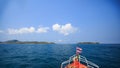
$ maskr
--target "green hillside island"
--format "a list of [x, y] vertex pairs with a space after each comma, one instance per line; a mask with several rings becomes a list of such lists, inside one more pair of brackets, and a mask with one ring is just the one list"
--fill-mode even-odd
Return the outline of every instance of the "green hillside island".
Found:
[[78, 42], [78, 44], [101, 44], [98, 42]]
[[56, 44], [53, 42], [47, 42], [41, 41], [43, 42], [33, 41], [25, 41], [13, 40], [7, 40], [9, 41], [1, 42], [0, 43], [1, 44]]

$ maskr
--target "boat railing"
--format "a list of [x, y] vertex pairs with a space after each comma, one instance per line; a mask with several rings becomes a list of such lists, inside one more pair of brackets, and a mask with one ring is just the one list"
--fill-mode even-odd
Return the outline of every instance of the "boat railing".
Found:
[[88, 67], [93, 68], [99, 68], [99, 66], [94, 63], [90, 61], [88, 61]]
[[65, 66], [69, 64], [69, 60], [63, 62], [62, 61], [61, 68], [65, 68]]
[[[81, 55], [79, 55], [79, 62], [83, 63], [89, 68], [99, 68], [99, 66], [95, 64], [94, 63], [87, 60], [86, 57], [85, 57]], [[63, 62], [62, 61], [61, 68], [65, 68], [66, 65], [70, 64], [73, 60], [73, 58], [77, 55], [74, 55], [70, 57], [69, 60]]]

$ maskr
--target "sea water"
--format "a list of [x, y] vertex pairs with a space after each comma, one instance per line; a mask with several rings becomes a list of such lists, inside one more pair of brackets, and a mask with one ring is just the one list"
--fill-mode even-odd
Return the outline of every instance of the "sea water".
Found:
[[76, 46], [78, 46], [82, 48], [83, 49], [81, 54], [87, 58], [90, 61], [96, 64], [101, 68], [120, 68], [120, 44], [78, 44], [80, 45], [76, 44], [0, 44], [0, 68], [60, 68], [60, 64], [64, 61], [68, 60], [68, 58], [76, 53]]

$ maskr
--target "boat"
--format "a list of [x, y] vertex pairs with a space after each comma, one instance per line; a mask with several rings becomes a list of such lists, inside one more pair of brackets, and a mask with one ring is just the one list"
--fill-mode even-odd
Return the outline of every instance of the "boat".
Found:
[[98, 68], [100, 67], [96, 64], [92, 62], [87, 60], [87, 58], [81, 55], [80, 54], [82, 50], [81, 48], [77, 47], [76, 50], [76, 54], [68, 58], [70, 59], [61, 63], [61, 68]]

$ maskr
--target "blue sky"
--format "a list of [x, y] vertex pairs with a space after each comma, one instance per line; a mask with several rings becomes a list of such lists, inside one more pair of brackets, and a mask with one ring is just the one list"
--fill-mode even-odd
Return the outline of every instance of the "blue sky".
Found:
[[75, 43], [81, 41], [93, 41], [105, 43], [120, 43], [120, 1], [118, 0], [0, 0], [0, 41], [10, 40], [13, 39], [17, 39], [23, 41], [50, 41], [60, 43]]

